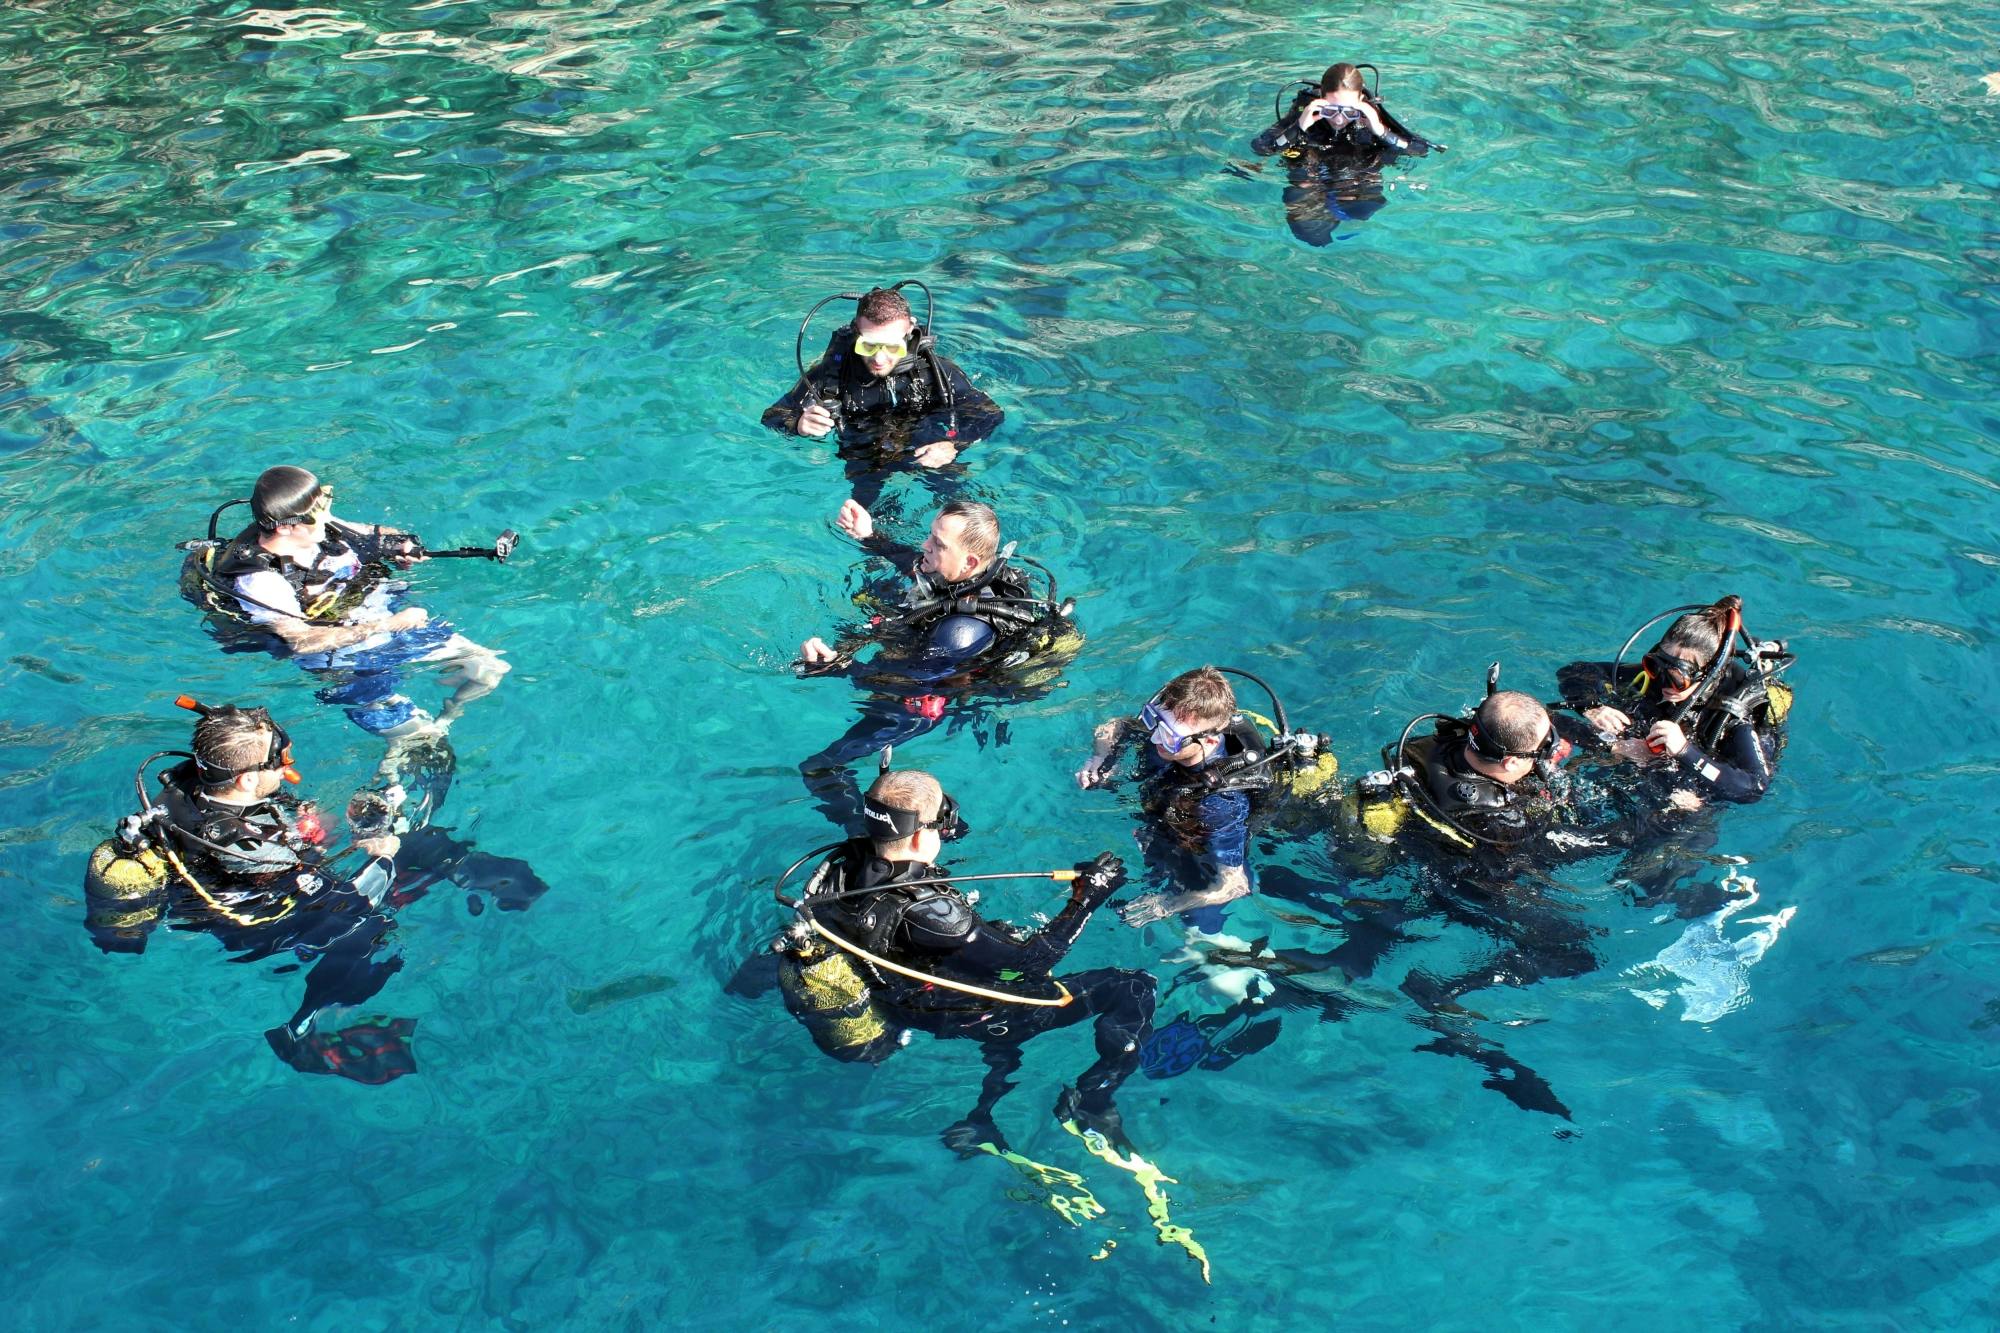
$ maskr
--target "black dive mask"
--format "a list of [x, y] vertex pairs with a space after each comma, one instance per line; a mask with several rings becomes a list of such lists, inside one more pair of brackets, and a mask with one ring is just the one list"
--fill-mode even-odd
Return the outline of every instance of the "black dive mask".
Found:
[[1663, 689], [1679, 691], [1687, 688], [1700, 678], [1702, 671], [1701, 664], [1668, 651], [1663, 644], [1656, 646], [1643, 657], [1641, 665]]
[[895, 809], [870, 797], [863, 800], [863, 815], [871, 836], [880, 840], [907, 839], [924, 830], [936, 830], [942, 842], [953, 842], [964, 836], [968, 829], [953, 798], [946, 793], [942, 799], [937, 817], [931, 821], [922, 821], [916, 811]]
[[1485, 758], [1496, 763], [1512, 759], [1529, 759], [1535, 762], [1537, 771], [1545, 774], [1568, 755], [1568, 743], [1560, 741], [1552, 721], [1543, 740], [1535, 749], [1525, 752], [1510, 751], [1483, 731], [1476, 722], [1470, 727], [1469, 737], [1476, 752]]

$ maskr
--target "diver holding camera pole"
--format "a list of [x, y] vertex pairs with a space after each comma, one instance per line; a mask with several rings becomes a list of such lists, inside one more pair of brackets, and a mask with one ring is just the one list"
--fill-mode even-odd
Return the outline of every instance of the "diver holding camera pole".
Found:
[[[512, 529], [501, 533], [492, 546], [429, 550], [417, 535], [384, 525], [349, 522], [331, 514], [333, 490], [304, 468], [278, 465], [261, 473], [249, 498], [227, 501], [210, 515], [207, 538], [182, 543], [181, 593], [204, 610], [227, 651], [262, 650], [294, 658], [300, 667], [328, 682], [317, 694], [321, 701], [341, 706], [354, 723], [391, 743], [383, 774], [394, 781], [401, 751], [414, 747], [446, 750], [445, 732], [470, 703], [494, 690], [510, 669], [497, 653], [468, 639], [418, 605], [409, 605], [400, 572], [428, 559], [486, 559], [506, 563], [520, 540]], [[439, 667], [450, 692], [434, 716], [402, 693], [404, 670], [419, 665]], [[216, 531], [222, 513], [240, 504], [249, 508], [252, 522], [226, 541]]]

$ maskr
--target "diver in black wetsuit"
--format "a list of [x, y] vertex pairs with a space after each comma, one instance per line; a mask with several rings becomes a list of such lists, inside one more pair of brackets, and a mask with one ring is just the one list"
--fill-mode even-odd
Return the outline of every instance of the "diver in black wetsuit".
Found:
[[[1574, 662], [1560, 669], [1557, 682], [1564, 698], [1591, 726], [1580, 742], [1609, 766], [1608, 780], [1625, 783], [1648, 814], [1648, 827], [1620, 875], [1634, 885], [1641, 905], [1670, 899], [1682, 916], [1706, 915], [1721, 905], [1714, 885], [1697, 878], [1716, 842], [1715, 820], [1698, 813], [1718, 802], [1746, 804], [1760, 799], [1772, 781], [1784, 744], [1793, 691], [1780, 677], [1795, 660], [1783, 641], [1756, 641], [1742, 630], [1742, 600], [1731, 594], [1708, 606], [1681, 606], [1656, 616], [1635, 630], [1612, 662]], [[1643, 633], [1669, 616], [1678, 616], [1656, 644], [1635, 665], [1624, 660]]]
[[[1050, 686], [1081, 643], [1066, 601], [1058, 601], [1053, 577], [1037, 564], [1001, 545], [998, 519], [990, 507], [971, 501], [948, 501], [933, 520], [921, 551], [880, 535], [867, 509], [851, 499], [843, 503], [837, 521], [841, 530], [899, 570], [901, 587], [880, 587], [868, 595], [879, 610], [829, 643], [817, 635], [802, 642], [797, 670], [805, 676], [844, 674], [869, 693], [858, 720], [840, 738], [799, 765], [808, 786], [832, 821], [852, 831], [860, 806], [847, 764], [932, 730], [950, 714], [955, 726], [981, 718], [976, 696], [1018, 699]], [[1048, 580], [1041, 592], [1025, 566], [1033, 566]], [[864, 663], [856, 656], [871, 647], [878, 650]]]
[[[333, 1010], [366, 1003], [403, 966], [384, 907], [405, 905], [440, 878], [491, 891], [504, 909], [525, 907], [547, 887], [524, 862], [488, 857], [440, 830], [420, 829], [398, 838], [382, 792], [363, 792], [349, 812], [354, 848], [367, 858], [350, 879], [334, 869], [327, 828], [314, 806], [281, 793], [283, 781], [297, 782], [288, 738], [263, 709], [209, 708], [184, 699], [182, 703], [203, 713], [190, 753], [168, 752], [146, 761], [178, 754], [184, 761], [160, 774], [158, 800], [151, 803], [137, 778], [143, 811], [122, 821], [117, 836], [95, 849], [86, 878], [87, 930], [105, 953], [141, 953], [158, 922], [171, 914], [175, 929], [209, 932], [243, 962], [283, 956], [311, 964], [300, 1006], [288, 1022], [265, 1033], [279, 1058], [302, 1072], [337, 1074], [360, 1082], [383, 1083], [416, 1069], [408, 1044], [415, 1020], [366, 1022], [331, 1031], [322, 1020]], [[435, 790], [394, 797], [426, 811], [435, 804]], [[434, 763], [424, 776], [438, 784], [449, 783], [449, 770]]]
[[1022, 1061], [1022, 1045], [1035, 1036], [1092, 1019], [1097, 1058], [1056, 1101], [1056, 1116], [1124, 1144], [1114, 1093], [1138, 1066], [1155, 1003], [1155, 981], [1147, 973], [1111, 967], [1052, 977], [1094, 911], [1125, 881], [1123, 863], [1109, 854], [1047, 877], [1071, 880], [1069, 901], [1050, 923], [1027, 935], [983, 918], [935, 862], [944, 843], [964, 832], [956, 807], [933, 776], [913, 769], [882, 773], [864, 800], [868, 836], [839, 844], [814, 872], [796, 905], [798, 920], [772, 947], [781, 954], [779, 978], [791, 1010], [805, 1022], [822, 1049], [843, 1059], [877, 1062], [891, 1054], [908, 1029], [979, 1042], [987, 1070], [977, 1102], [944, 1136], [948, 1145], [967, 1154], [983, 1143], [1006, 1147], [991, 1115]]
[[1380, 168], [1403, 154], [1423, 156], [1438, 146], [1402, 126], [1366, 86], [1358, 65], [1342, 62], [1327, 68], [1318, 86], [1303, 84], [1289, 109], [1251, 142], [1252, 151], [1261, 157], [1280, 153], [1286, 159], [1289, 181], [1284, 197], [1287, 219], [1294, 235], [1312, 246], [1325, 246], [1341, 222], [1366, 220], [1386, 203]]
[[822, 357], [804, 372], [791, 390], [763, 412], [762, 424], [777, 432], [817, 438], [835, 431], [854, 498], [866, 508], [874, 508], [890, 474], [914, 468], [942, 499], [942, 473], [964, 449], [993, 433], [1004, 416], [992, 399], [973, 385], [958, 366], [935, 350], [934, 329], [917, 324], [899, 283], [888, 289], [876, 288], [858, 298], [855, 319], [834, 332]]
[[[1362, 779], [1346, 815], [1343, 856], [1350, 874], [1380, 875], [1397, 852], [1417, 858], [1423, 899], [1409, 906], [1380, 902], [1350, 933], [1349, 945], [1320, 960], [1354, 978], [1367, 974], [1386, 951], [1405, 938], [1401, 927], [1420, 916], [1438, 914], [1496, 937], [1500, 951], [1453, 979], [1412, 970], [1401, 988], [1426, 1012], [1422, 1024], [1439, 1035], [1422, 1050], [1468, 1057], [1489, 1071], [1487, 1084], [1527, 1109], [1569, 1116], [1544, 1079], [1466, 1028], [1459, 996], [1492, 985], [1526, 986], [1542, 979], [1582, 975], [1599, 965], [1589, 927], [1579, 922], [1569, 905], [1550, 896], [1540, 881], [1544, 872], [1565, 861], [1615, 851], [1629, 841], [1630, 818], [1593, 789], [1586, 793], [1561, 766], [1571, 751], [1543, 704], [1525, 693], [1497, 690], [1498, 663], [1489, 671], [1487, 696], [1469, 720], [1432, 713], [1413, 720], [1384, 752], [1385, 769]], [[1266, 892], [1292, 897], [1287, 880], [1267, 876]], [[1431, 735], [1412, 740], [1409, 734], [1426, 719], [1437, 722]], [[1291, 957], [1286, 965], [1302, 971], [1303, 957]]]
[[[1712, 800], [1743, 803], [1756, 802], [1770, 786], [1781, 750], [1793, 693], [1778, 677], [1794, 660], [1782, 641], [1756, 643], [1741, 633], [1741, 600], [1732, 594], [1707, 607], [1675, 608], [1682, 613], [1637, 665], [1615, 662], [1575, 662], [1558, 671], [1561, 694], [1595, 727], [1599, 748], [1614, 760], [1628, 762], [1693, 797], [1696, 804]], [[1662, 615], [1633, 635], [1630, 644]]]

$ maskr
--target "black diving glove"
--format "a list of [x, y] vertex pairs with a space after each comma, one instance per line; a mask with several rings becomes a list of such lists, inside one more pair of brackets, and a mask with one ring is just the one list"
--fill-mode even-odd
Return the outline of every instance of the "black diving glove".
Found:
[[1094, 909], [1127, 881], [1126, 869], [1121, 859], [1106, 851], [1090, 861], [1077, 863], [1073, 868], [1076, 874], [1072, 889], [1072, 900], [1089, 903]]

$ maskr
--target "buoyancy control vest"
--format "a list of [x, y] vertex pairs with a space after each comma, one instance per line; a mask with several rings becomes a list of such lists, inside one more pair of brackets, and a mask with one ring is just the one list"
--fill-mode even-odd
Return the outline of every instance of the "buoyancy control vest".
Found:
[[911, 352], [884, 376], [876, 377], [852, 349], [858, 332], [851, 322], [835, 330], [812, 376], [814, 390], [824, 399], [831, 397], [843, 424], [887, 414], [920, 416], [947, 405], [948, 388], [927, 330], [917, 325], [910, 336]]
[[241, 902], [267, 896], [275, 889], [288, 896], [322, 886], [317, 853], [309, 836], [300, 827], [302, 804], [288, 797], [273, 797], [243, 805], [211, 801], [200, 791], [192, 759], [160, 773], [160, 804], [165, 814], [160, 829], [182, 859], [203, 871], [210, 888]]
[[[379, 543], [346, 526], [330, 523], [313, 566], [264, 550], [258, 543], [259, 529], [252, 525], [227, 543], [190, 542], [181, 577], [182, 594], [208, 611], [242, 621], [248, 619], [251, 605], [291, 617], [289, 609], [265, 606], [237, 590], [237, 579], [262, 571], [277, 572], [291, 588], [307, 624], [338, 625], [373, 591], [387, 573], [375, 550]], [[326, 564], [343, 565], [353, 561], [350, 572], [336, 574]]]
[[1471, 732], [1467, 719], [1440, 718], [1432, 734], [1402, 743], [1391, 742], [1383, 751], [1384, 770], [1358, 785], [1359, 816], [1367, 832], [1381, 840], [1399, 836], [1412, 813], [1443, 844], [1463, 854], [1484, 847], [1506, 850], [1518, 847], [1555, 814], [1561, 799], [1557, 793], [1529, 780], [1510, 786], [1472, 770], [1462, 757]]

